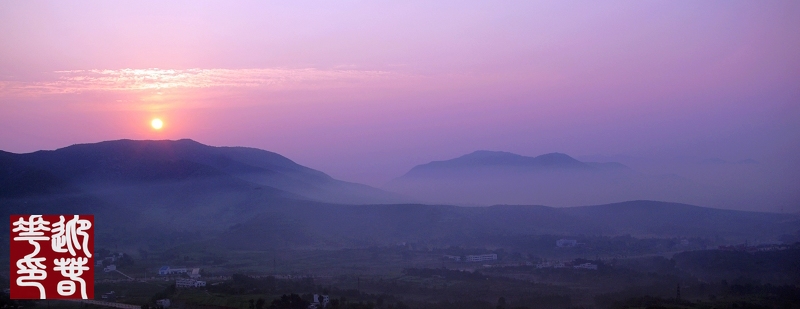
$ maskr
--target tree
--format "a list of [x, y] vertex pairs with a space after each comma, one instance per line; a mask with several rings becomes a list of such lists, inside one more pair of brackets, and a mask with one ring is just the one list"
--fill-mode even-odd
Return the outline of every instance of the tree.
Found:
[[121, 257], [118, 260], [117, 264], [118, 268], [124, 268], [135, 264], [134, 261], [130, 255], [126, 254], [123, 253]]
[[304, 300], [298, 295], [294, 293], [290, 295], [282, 295], [281, 298], [273, 300], [269, 308], [272, 309], [303, 309], [307, 308], [311, 303], [305, 300]]
[[506, 303], [506, 299], [503, 297], [498, 298], [497, 309], [505, 309]]

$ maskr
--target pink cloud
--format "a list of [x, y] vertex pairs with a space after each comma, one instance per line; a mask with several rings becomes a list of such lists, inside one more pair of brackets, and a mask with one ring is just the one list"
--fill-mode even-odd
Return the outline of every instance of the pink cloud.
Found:
[[58, 71], [54, 72], [56, 78], [51, 80], [27, 81], [0, 81], [0, 96], [48, 94], [62, 94], [104, 91], [141, 91], [178, 89], [232, 87], [262, 88], [270, 90], [281, 90], [331, 87], [362, 83], [366, 81], [374, 82], [399, 77], [398, 74], [385, 71], [343, 70], [324, 70], [312, 68], [290, 69], [281, 68], [259, 69], [185, 69], [181, 70], [152, 68], [146, 69], [127, 69], [114, 70], [106, 69]]

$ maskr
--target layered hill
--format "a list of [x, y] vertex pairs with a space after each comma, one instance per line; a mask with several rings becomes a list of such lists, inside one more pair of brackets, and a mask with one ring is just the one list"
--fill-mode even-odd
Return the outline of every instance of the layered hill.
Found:
[[[792, 215], [724, 210], [682, 204], [651, 201], [630, 201], [603, 205], [561, 208], [529, 205], [499, 205], [487, 207], [468, 207], [410, 204], [386, 205], [363, 205], [359, 206], [306, 204], [272, 210], [255, 216], [247, 222], [234, 226], [225, 233], [226, 244], [239, 248], [276, 248], [297, 246], [306, 248], [387, 245], [410, 242], [438, 246], [499, 247], [504, 241], [534, 235], [601, 235], [608, 236], [631, 235], [635, 237], [723, 239], [727, 243], [758, 242], [777, 242], [782, 235], [794, 235], [800, 233], [800, 216]], [[246, 235], [267, 235], [263, 242], [254, 243]]]
[[687, 179], [672, 175], [652, 176], [641, 174], [620, 163], [611, 162], [601, 163], [580, 161], [561, 153], [552, 153], [531, 157], [496, 151], [477, 151], [460, 157], [443, 161], [436, 161], [416, 166], [404, 175], [389, 182], [383, 189], [400, 193], [425, 202], [460, 205], [535, 204], [554, 206], [576, 206], [609, 203], [631, 200], [657, 200], [708, 205], [714, 198], [704, 192], [705, 188]]
[[395, 202], [403, 201], [399, 196], [364, 185], [336, 180], [321, 172], [302, 166], [279, 154], [259, 149], [240, 147], [212, 147], [187, 139], [173, 141], [145, 141], [121, 140], [71, 146], [51, 151], [39, 151], [26, 154], [0, 153], [0, 182], [3, 186], [0, 196], [9, 197], [42, 194], [75, 192], [86, 189], [194, 181], [217, 181], [220, 187], [258, 187], [279, 196], [291, 197], [335, 203], [364, 204]]
[[[799, 216], [713, 209], [674, 203], [639, 201], [580, 207], [515, 206], [467, 207], [398, 203], [403, 201], [395, 195], [367, 186], [338, 181], [321, 172], [298, 165], [289, 159], [271, 152], [249, 148], [208, 146], [190, 140], [168, 141], [138, 141], [122, 140], [72, 146], [56, 150], [21, 154], [0, 152], [0, 212], [4, 214], [92, 214], [96, 215], [97, 241], [102, 244], [170, 245], [199, 241], [234, 249], [275, 248], [335, 248], [380, 245], [412, 242], [441, 245], [497, 246], [496, 239], [529, 235], [626, 235], [657, 237], [720, 237], [734, 241], [752, 240], [775, 241], [783, 235], [796, 235], [800, 229]], [[479, 152], [450, 162], [438, 162], [412, 170], [407, 177], [443, 181], [466, 177], [491, 175], [495, 181], [508, 173], [518, 173], [519, 177], [545, 176], [548, 181], [561, 174], [595, 177], [598, 181], [639, 179], [636, 173], [619, 164], [597, 164], [581, 162], [563, 154], [553, 154], [532, 158], [505, 153]], [[500, 182], [500, 186], [477, 182], [471, 190], [495, 189], [513, 184]], [[558, 185], [572, 185], [584, 190], [578, 181], [565, 176]], [[530, 182], [523, 182], [522, 190], [530, 190]], [[457, 192], [469, 197], [470, 193], [459, 187]]]
[[0, 152], [0, 202], [3, 213], [93, 213], [113, 225], [109, 226], [97, 226], [113, 233], [114, 229], [183, 230], [188, 231], [200, 229], [211, 231], [226, 228], [232, 224], [245, 221], [254, 213], [303, 201], [355, 204], [376, 204], [406, 201], [397, 196], [368, 186], [336, 180], [323, 173], [300, 165], [278, 154], [258, 149], [238, 147], [212, 147], [190, 140], [164, 141], [145, 141], [120, 140], [89, 144], [79, 144], [51, 151], [40, 151], [24, 154]]

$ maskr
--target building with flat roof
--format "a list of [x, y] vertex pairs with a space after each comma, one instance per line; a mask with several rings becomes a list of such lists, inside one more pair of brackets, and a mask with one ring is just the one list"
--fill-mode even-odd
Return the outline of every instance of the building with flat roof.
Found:
[[467, 255], [465, 259], [467, 263], [468, 262], [473, 262], [490, 261], [497, 260], [497, 254], [484, 254], [482, 255]]
[[206, 282], [204, 281], [194, 279], [186, 278], [180, 278], [175, 281], [176, 288], [187, 288], [202, 287], [206, 286]]
[[159, 269], [158, 274], [162, 275], [183, 274], [188, 272], [187, 268], [184, 266], [173, 267], [167, 266], [163, 266]]

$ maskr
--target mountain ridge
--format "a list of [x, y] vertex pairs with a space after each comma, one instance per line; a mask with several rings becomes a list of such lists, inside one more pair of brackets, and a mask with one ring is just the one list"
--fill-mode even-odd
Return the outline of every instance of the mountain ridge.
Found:
[[450, 160], [433, 161], [425, 164], [421, 164], [414, 167], [402, 177], [412, 177], [429, 173], [435, 170], [441, 170], [463, 168], [496, 167], [531, 168], [560, 168], [583, 169], [592, 169], [590, 165], [579, 161], [563, 153], [554, 152], [532, 157], [515, 154], [510, 152], [498, 151], [479, 150]]
[[508, 152], [480, 150], [448, 160], [435, 161], [415, 166], [406, 173], [388, 182], [382, 188], [429, 203], [481, 206], [497, 204], [539, 204], [562, 207], [609, 203], [630, 200], [657, 200], [705, 205], [714, 204], [713, 197], [706, 193], [708, 188], [682, 177], [669, 177], [642, 174], [619, 162], [583, 162], [563, 153], [554, 152], [533, 157], [520, 155]]
[[[321, 172], [301, 166], [276, 153], [245, 147], [212, 147], [190, 140], [168, 141], [144, 141], [120, 140], [21, 154], [0, 151], [0, 213], [90, 213], [96, 216], [98, 239], [103, 242], [136, 242], [169, 241], [171, 235], [190, 235], [194, 238], [213, 239], [236, 248], [297, 248], [387, 245], [410, 241], [442, 245], [465, 244], [490, 246], [497, 235], [622, 235], [627, 234], [660, 237], [713, 237], [717, 234], [737, 240], [755, 237], [771, 241], [783, 234], [794, 234], [800, 227], [800, 216], [724, 210], [677, 203], [640, 200], [617, 203], [587, 203], [580, 207], [554, 207], [545, 203], [494, 203], [489, 207], [462, 207], [445, 204], [393, 203], [345, 203], [321, 199], [326, 192], [313, 191], [321, 187], [336, 191], [340, 189], [364, 199], [364, 193], [345, 182], [340, 182]], [[568, 167], [571, 158], [561, 153], [543, 157], [553, 162], [565, 162]], [[499, 154], [479, 151], [467, 159], [485, 160]], [[500, 152], [502, 159], [519, 160], [521, 156]], [[590, 169], [605, 175], [601, 168], [587, 164]]]
[[[337, 180], [322, 172], [308, 168], [276, 153], [254, 148], [240, 147], [219, 147], [209, 146], [189, 139], [171, 140], [137, 140], [123, 139], [96, 143], [77, 144], [53, 150], [44, 150], [23, 154], [4, 152], [0, 159], [4, 159], [6, 173], [0, 173], [0, 183], [10, 183], [24, 174], [41, 174], [39, 183], [57, 183], [83, 186], [98, 185], [124, 185], [156, 181], [184, 181], [193, 179], [231, 177], [263, 187], [269, 187], [311, 199], [326, 202], [353, 203], [360, 204], [410, 201], [397, 195], [364, 185]], [[48, 192], [47, 188], [33, 188], [30, 192]]]

